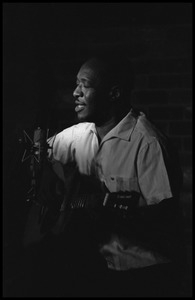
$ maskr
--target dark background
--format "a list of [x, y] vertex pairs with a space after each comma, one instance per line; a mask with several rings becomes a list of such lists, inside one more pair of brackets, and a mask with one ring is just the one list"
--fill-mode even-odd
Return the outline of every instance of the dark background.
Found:
[[135, 69], [135, 87], [132, 93], [132, 104], [143, 111], [164, 131], [169, 135], [177, 147], [179, 154], [184, 176], [184, 182], [181, 198], [181, 202], [185, 224], [185, 235], [188, 254], [189, 274], [191, 273], [192, 235], [192, 90], [192, 4], [186, 2], [160, 3], [130, 3], [3, 3], [3, 191], [3, 231], [5, 252], [20, 239], [24, 224], [26, 209], [25, 197], [29, 187], [29, 162], [21, 163], [24, 147], [18, 142], [24, 128], [30, 135], [37, 125], [48, 126], [51, 134], [75, 123], [74, 107], [72, 97], [76, 74], [87, 53], [94, 49], [113, 46], [126, 51]]

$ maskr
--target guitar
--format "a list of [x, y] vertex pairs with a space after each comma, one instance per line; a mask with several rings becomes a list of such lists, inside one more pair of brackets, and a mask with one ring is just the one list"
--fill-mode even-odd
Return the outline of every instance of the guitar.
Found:
[[[77, 170], [71, 178], [71, 183], [68, 191], [61, 189], [64, 194], [60, 197], [52, 191], [54, 198], [47, 203], [48, 199], [51, 197], [47, 191], [45, 193], [47, 197], [46, 201], [42, 201], [40, 192], [39, 201], [33, 201], [31, 205], [27, 219], [25, 230], [24, 232], [23, 245], [27, 246], [41, 241], [47, 234], [51, 233], [57, 236], [63, 233], [70, 223], [75, 212], [78, 214], [84, 210], [93, 222], [101, 222], [102, 214], [106, 214], [108, 212], [119, 219], [126, 219], [138, 204], [139, 194], [134, 191], [130, 192], [110, 193], [104, 185], [92, 177], [80, 175]], [[47, 174], [46, 181], [46, 187], [51, 186], [55, 184], [59, 188], [59, 181], [55, 175], [51, 174], [50, 178]]]

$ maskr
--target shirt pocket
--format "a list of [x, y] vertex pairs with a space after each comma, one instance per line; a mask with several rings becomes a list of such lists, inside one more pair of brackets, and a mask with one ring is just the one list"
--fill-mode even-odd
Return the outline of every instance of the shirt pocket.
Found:
[[132, 178], [121, 176], [111, 175], [105, 178], [105, 183], [110, 192], [129, 192], [133, 191], [140, 192], [138, 184], [138, 181], [136, 177]]

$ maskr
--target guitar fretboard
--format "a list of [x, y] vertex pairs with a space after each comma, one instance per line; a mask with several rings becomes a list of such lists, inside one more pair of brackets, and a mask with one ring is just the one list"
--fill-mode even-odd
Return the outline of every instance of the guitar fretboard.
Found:
[[72, 209], [77, 209], [82, 208], [93, 207], [97, 205], [99, 206], [103, 206], [108, 207], [113, 209], [117, 209], [121, 210], [126, 211], [131, 207], [132, 207], [136, 206], [138, 199], [138, 193], [127, 193], [107, 193], [103, 196], [102, 194], [90, 195], [92, 194], [83, 194], [79, 196], [72, 199], [71, 198], [71, 202], [69, 206]]
[[75, 197], [72, 198], [71, 201], [70, 205], [69, 205], [71, 209], [74, 209], [85, 208], [92, 205], [89, 205], [94, 202], [94, 199], [99, 199], [100, 204], [102, 200], [102, 193], [101, 195], [99, 194], [94, 195], [96, 196], [89, 194], [82, 194], [82, 195]]

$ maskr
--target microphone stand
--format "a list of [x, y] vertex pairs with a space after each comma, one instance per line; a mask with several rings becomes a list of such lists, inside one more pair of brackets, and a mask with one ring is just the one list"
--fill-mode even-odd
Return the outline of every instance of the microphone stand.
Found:
[[[24, 142], [26, 146], [22, 157], [22, 163], [29, 159], [30, 159], [30, 170], [32, 175], [31, 176], [31, 185], [29, 190], [27, 193], [27, 197], [26, 201], [29, 202], [36, 202], [37, 204], [37, 196], [39, 189], [41, 175], [44, 164], [47, 158], [48, 149], [50, 148], [47, 142], [48, 137], [49, 129], [44, 130], [39, 127], [36, 128], [34, 132], [34, 134], [33, 141], [24, 129], [23, 131], [24, 137]], [[22, 142], [22, 138], [18, 141]]]
[[30, 158], [30, 168], [32, 176], [31, 179], [31, 185], [30, 189], [27, 193], [27, 197], [26, 202], [30, 204], [30, 208], [24, 233], [23, 245], [27, 246], [33, 243], [42, 239], [43, 234], [40, 226], [44, 216], [47, 211], [47, 209], [43, 203], [42, 204], [40, 200], [38, 195], [41, 182], [41, 178], [47, 157], [48, 149], [50, 148], [47, 142], [48, 136], [48, 129], [44, 130], [39, 127], [34, 131], [33, 141], [29, 136], [24, 130], [24, 136], [27, 146], [25, 150], [22, 158], [22, 162]]

